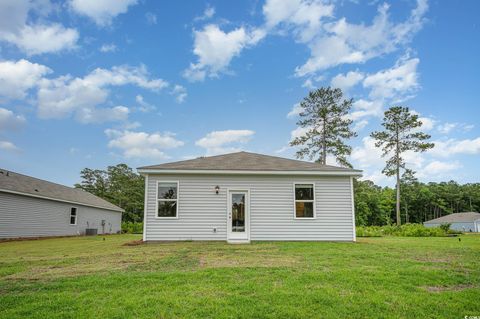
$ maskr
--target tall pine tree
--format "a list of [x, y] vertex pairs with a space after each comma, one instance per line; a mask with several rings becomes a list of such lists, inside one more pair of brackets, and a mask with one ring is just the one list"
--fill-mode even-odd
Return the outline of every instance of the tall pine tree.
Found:
[[347, 160], [347, 156], [351, 154], [352, 148], [345, 141], [357, 135], [351, 128], [352, 120], [346, 117], [350, 111], [353, 101], [352, 99], [343, 99], [343, 94], [340, 88], [333, 89], [328, 87], [318, 89], [309, 93], [300, 104], [301, 110], [299, 115], [300, 119], [297, 123], [298, 126], [305, 129], [305, 133], [291, 141], [290, 146], [303, 146], [297, 153], [297, 158], [303, 158], [307, 157], [311, 160], [313, 159], [322, 164], [326, 164], [327, 154], [333, 155], [338, 163], [344, 166], [351, 167], [351, 165]]
[[384, 118], [382, 124], [385, 130], [373, 132], [371, 136], [376, 140], [375, 147], [382, 147], [383, 157], [390, 155], [382, 172], [388, 176], [396, 175], [396, 219], [397, 225], [401, 225], [400, 208], [400, 170], [406, 168], [404, 159], [402, 156], [406, 151], [423, 152], [434, 147], [434, 144], [427, 142], [430, 138], [428, 134], [418, 131], [418, 128], [422, 126], [422, 122], [418, 119], [418, 115], [411, 113], [408, 107], [395, 106], [391, 108], [384, 113]]

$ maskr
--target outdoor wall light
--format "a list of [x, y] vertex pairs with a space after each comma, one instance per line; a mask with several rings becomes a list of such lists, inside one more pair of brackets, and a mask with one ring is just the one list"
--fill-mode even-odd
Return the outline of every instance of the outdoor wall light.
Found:
[[218, 185], [215, 187], [215, 191], [218, 196], [220, 188]]

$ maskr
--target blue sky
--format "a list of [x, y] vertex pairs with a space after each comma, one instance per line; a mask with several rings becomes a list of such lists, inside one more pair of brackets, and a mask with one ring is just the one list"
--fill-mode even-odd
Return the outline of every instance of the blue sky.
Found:
[[351, 116], [359, 136], [350, 142], [354, 148], [350, 159], [356, 168], [363, 169], [365, 177], [383, 185], [392, 185], [392, 180], [381, 175], [384, 161], [368, 136], [371, 131], [379, 129], [383, 111], [389, 106], [397, 104], [408, 106], [419, 114], [436, 147], [426, 154], [406, 154], [407, 165], [415, 170], [422, 181], [439, 181], [453, 179], [463, 183], [479, 181], [480, 130], [479, 81], [480, 32], [477, 14], [480, 10], [479, 1], [323, 1], [319, 0], [183, 1], [112, 0], [30, 1], [5, 0], [0, 2], [0, 167], [68, 185], [79, 181], [79, 172], [84, 167], [101, 168], [123, 162], [133, 167], [242, 150], [294, 158], [295, 150], [287, 145], [292, 137], [302, 132], [296, 128], [296, 105], [311, 89], [330, 85], [342, 88], [355, 101]]

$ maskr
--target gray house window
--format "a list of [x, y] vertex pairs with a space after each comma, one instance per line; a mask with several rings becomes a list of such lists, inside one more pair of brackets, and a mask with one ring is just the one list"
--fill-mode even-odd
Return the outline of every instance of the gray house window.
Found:
[[295, 218], [299, 219], [302, 218], [315, 218], [315, 207], [314, 192], [315, 194], [314, 184], [294, 184], [295, 208]]
[[70, 225], [76, 225], [77, 223], [77, 209], [76, 207], [72, 207], [70, 211]]
[[157, 218], [178, 218], [178, 181], [172, 182], [160, 182], [159, 180], [157, 190]]

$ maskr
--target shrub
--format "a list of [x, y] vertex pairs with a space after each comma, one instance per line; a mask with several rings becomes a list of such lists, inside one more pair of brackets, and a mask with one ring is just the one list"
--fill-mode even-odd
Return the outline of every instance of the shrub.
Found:
[[406, 224], [399, 226], [394, 225], [378, 226], [360, 226], [356, 228], [356, 233], [358, 237], [376, 237], [391, 236], [414, 237], [438, 237], [447, 236], [450, 234], [457, 233], [459, 232], [454, 232], [443, 227], [436, 227], [428, 228], [420, 224]]
[[446, 232], [448, 232], [450, 228], [451, 224], [452, 223], [442, 223], [440, 226], [441, 230], [442, 229]]
[[135, 234], [139, 234], [143, 233], [143, 223], [141, 222], [122, 222], [122, 233]]

